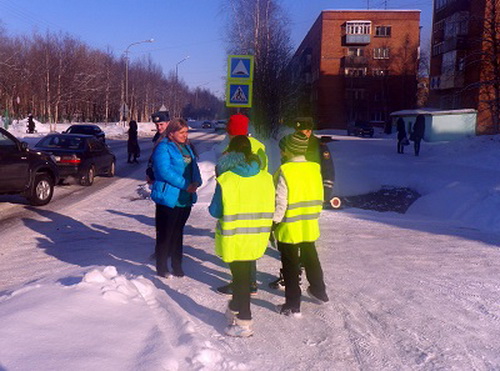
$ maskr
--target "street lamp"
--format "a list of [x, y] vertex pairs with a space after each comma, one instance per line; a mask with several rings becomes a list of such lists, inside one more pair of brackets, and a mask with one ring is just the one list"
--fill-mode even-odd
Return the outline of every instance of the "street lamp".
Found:
[[132, 46], [144, 43], [150, 43], [154, 42], [154, 39], [149, 39], [145, 40], [134, 42], [128, 45], [124, 53], [125, 55], [126, 68], [125, 71], [125, 107], [123, 107], [124, 116], [126, 117], [127, 115], [127, 110], [129, 102], [128, 99], [128, 86], [129, 64], [129, 50]]
[[174, 107], [174, 116], [177, 117], [180, 115], [180, 114], [181, 113], [177, 114], [178, 108], [178, 65], [190, 58], [190, 56], [186, 56], [186, 57], [176, 63], [175, 70], [175, 88]]

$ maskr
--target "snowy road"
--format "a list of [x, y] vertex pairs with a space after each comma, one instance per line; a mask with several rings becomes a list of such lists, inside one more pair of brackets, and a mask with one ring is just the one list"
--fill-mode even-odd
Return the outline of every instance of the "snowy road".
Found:
[[[148, 258], [154, 246], [154, 205], [137, 194], [144, 168], [113, 181], [70, 206], [33, 210], [1, 233], [0, 268], [0, 325], [6, 336], [0, 336], [0, 369], [31, 369], [35, 363], [38, 370], [59, 369], [70, 362], [73, 370], [96, 369], [145, 370], [464, 370], [500, 370], [500, 273], [498, 232], [468, 228], [458, 223], [409, 215], [348, 209], [323, 212], [321, 222], [322, 234], [318, 246], [331, 302], [321, 307], [304, 296], [301, 319], [293, 319], [275, 314], [274, 305], [283, 302], [283, 293], [266, 287], [280, 269], [279, 254], [270, 248], [258, 264], [259, 293], [252, 301], [255, 335], [247, 340], [224, 337], [226, 299], [212, 290], [230, 278], [228, 269], [213, 253], [214, 220], [208, 215], [207, 208], [213, 188], [213, 151], [201, 153], [201, 166], [206, 182], [186, 227], [185, 246], [185, 278], [164, 280], [156, 277], [153, 264]], [[337, 158], [343, 159], [363, 146], [364, 151], [382, 146], [378, 140], [348, 140], [336, 143]], [[386, 172], [392, 163], [383, 163]], [[79, 338], [75, 345], [69, 345], [75, 337]], [[76, 356], [80, 348], [84, 355]], [[392, 142], [385, 145], [392, 150]]]

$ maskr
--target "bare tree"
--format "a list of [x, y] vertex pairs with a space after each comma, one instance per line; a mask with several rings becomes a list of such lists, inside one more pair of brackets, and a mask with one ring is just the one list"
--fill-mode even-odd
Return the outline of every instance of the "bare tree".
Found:
[[288, 27], [288, 19], [278, 0], [228, 0], [228, 18], [229, 22], [228, 45], [228, 54], [247, 54], [254, 55], [255, 65], [253, 87], [253, 96], [252, 119], [258, 131], [264, 135], [272, 135], [277, 132], [281, 119], [285, 114], [290, 84], [289, 76], [286, 72], [290, 62], [292, 49]]

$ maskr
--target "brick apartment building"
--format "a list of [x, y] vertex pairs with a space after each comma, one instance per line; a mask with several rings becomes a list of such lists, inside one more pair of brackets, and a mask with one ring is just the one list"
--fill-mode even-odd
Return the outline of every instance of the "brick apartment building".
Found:
[[495, 87], [500, 89], [500, 84], [497, 79], [500, 74], [499, 58], [500, 48], [500, 35], [496, 29], [489, 29], [488, 24], [493, 21], [499, 22], [500, 6], [498, 0], [434, 0], [433, 28], [430, 73], [430, 93], [428, 103], [430, 107], [445, 109], [453, 109], [472, 108], [478, 110], [476, 133], [481, 134], [491, 134], [498, 130], [498, 99], [500, 92], [495, 95]]
[[348, 123], [356, 120], [384, 124], [392, 111], [415, 108], [417, 84], [417, 74], [420, 34], [420, 10], [325, 10], [319, 16], [297, 50], [293, 58], [292, 65], [298, 88], [297, 114], [314, 116], [320, 128], [334, 128], [345, 129]]

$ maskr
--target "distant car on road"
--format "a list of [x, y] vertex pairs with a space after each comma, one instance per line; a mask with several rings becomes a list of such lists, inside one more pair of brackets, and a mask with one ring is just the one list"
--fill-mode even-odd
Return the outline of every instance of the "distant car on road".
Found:
[[57, 164], [61, 178], [75, 177], [81, 185], [88, 186], [93, 184], [95, 176], [100, 175], [105, 175], [111, 177], [115, 175], [115, 168], [116, 158], [107, 145], [93, 136], [80, 134], [50, 134], [43, 138], [35, 145], [35, 149], [49, 153], [53, 155]]
[[54, 160], [50, 155], [32, 150], [28, 148], [28, 143], [20, 141], [1, 127], [0, 130], [0, 193], [5, 194], [20, 194], [27, 198], [30, 204], [36, 206], [43, 206], [50, 202], [52, 198], [55, 186], [59, 179], [59, 172], [56, 164]]
[[217, 122], [216, 120], [214, 127], [215, 131], [225, 131], [227, 126], [227, 120], [218, 120]]
[[347, 134], [348, 136], [352, 135], [364, 137], [366, 136], [373, 137], [374, 133], [374, 129], [372, 125], [368, 122], [362, 121], [354, 121], [356, 122], [349, 123], [347, 129]]
[[208, 128], [212, 128], [212, 122], [207, 120], [208, 121], [204, 121], [201, 125], [201, 128], [205, 129]]
[[77, 125], [72, 125], [65, 131], [62, 133], [75, 134], [81, 134], [92, 135], [94, 136], [103, 142], [105, 142], [105, 134], [99, 126], [91, 124], [75, 124]]

